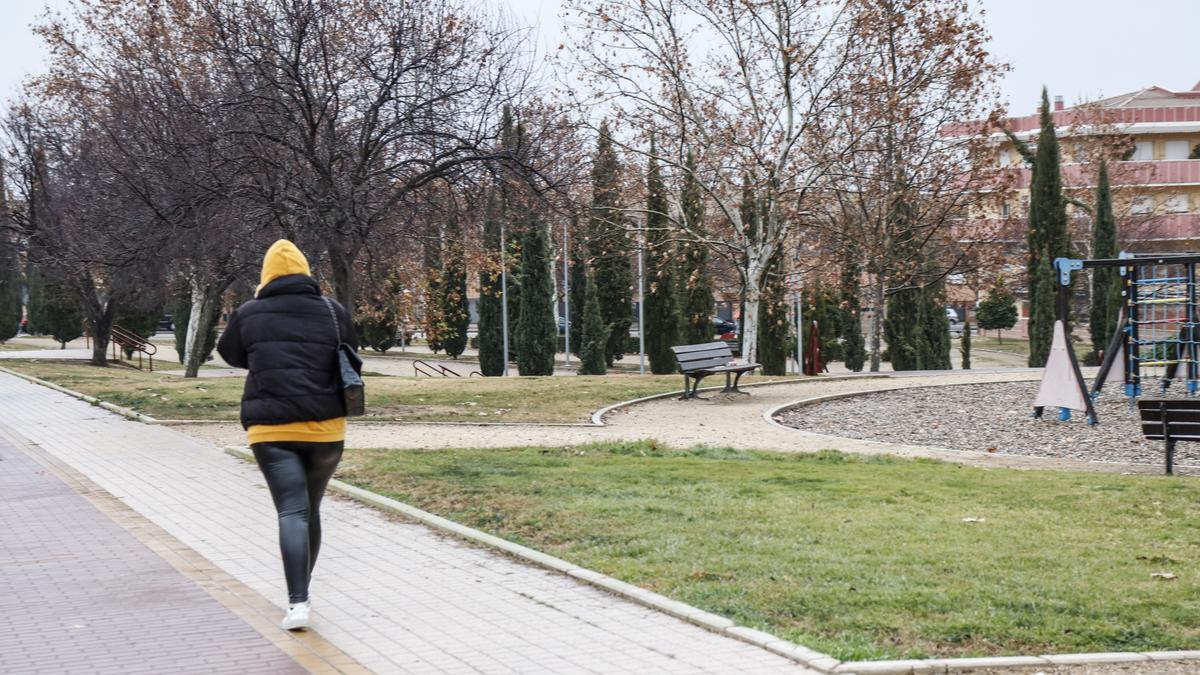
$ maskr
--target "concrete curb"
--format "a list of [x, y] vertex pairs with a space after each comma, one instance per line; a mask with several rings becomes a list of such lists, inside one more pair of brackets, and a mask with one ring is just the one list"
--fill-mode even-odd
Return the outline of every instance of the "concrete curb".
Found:
[[[856, 375], [821, 376], [805, 378], [798, 377], [789, 379], [750, 383], [740, 385], [740, 388], [748, 388], [787, 384], [851, 380], [864, 379], [877, 379], [891, 377], [891, 374], [860, 374]], [[606, 426], [603, 420], [607, 415], [620, 409], [641, 403], [680, 396], [683, 390], [679, 390], [633, 399], [612, 404], [594, 412], [591, 417], [593, 423], [580, 426]], [[718, 386], [703, 388], [697, 391], [704, 392], [720, 391], [723, 387]]]
[[91, 396], [61, 386], [5, 367], [0, 367], [0, 372], [17, 377], [33, 384], [40, 385], [84, 401], [90, 404], [120, 415], [129, 419], [147, 424], [155, 425], [160, 424], [159, 420], [127, 408], [121, 407]]
[[[501, 551], [520, 560], [566, 575], [636, 603], [678, 618], [710, 631], [764, 648], [804, 666], [828, 672], [840, 662], [833, 658], [763, 632], [737, 625], [731, 620], [549, 555], [466, 526], [393, 499], [332, 479], [329, 484], [329, 490], [382, 510], [403, 515], [438, 531], [481, 545]], [[233, 457], [253, 462], [254, 455], [245, 447], [227, 446], [224, 451]]]

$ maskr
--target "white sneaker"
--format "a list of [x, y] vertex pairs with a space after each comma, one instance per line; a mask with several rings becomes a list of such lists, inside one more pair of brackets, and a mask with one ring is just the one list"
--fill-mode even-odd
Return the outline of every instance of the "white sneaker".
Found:
[[310, 602], [306, 602], [290, 605], [284, 618], [281, 623], [281, 628], [288, 630], [304, 630], [309, 627], [310, 611]]

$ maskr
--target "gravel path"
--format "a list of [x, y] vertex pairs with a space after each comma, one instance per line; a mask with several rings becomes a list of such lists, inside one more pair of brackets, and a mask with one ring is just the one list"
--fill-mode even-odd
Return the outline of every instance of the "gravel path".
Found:
[[[777, 416], [778, 421], [802, 430], [857, 439], [883, 441], [958, 450], [1106, 462], [1161, 464], [1162, 444], [1142, 439], [1136, 410], [1131, 410], [1126, 398], [1115, 391], [1106, 392], [1095, 404], [1100, 424], [1089, 427], [1078, 413], [1068, 423], [1057, 420], [1057, 410], [1047, 410], [1043, 420], [1030, 418], [1031, 404], [1038, 386], [1036, 381], [910, 389], [869, 394], [791, 409]], [[1200, 444], [1178, 444], [1177, 459], [1182, 463], [1200, 463]]]

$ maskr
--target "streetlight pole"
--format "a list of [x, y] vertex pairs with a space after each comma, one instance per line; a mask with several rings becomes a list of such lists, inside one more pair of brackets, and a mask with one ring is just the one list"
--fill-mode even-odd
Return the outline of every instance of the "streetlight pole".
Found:
[[564, 344], [565, 362], [568, 367], [570, 366], [571, 327], [570, 310], [570, 294], [568, 242], [568, 229], [566, 220], [563, 221], [563, 246], [564, 314], [565, 336]]
[[509, 376], [509, 341], [507, 295], [507, 273], [506, 250], [506, 234], [504, 220], [502, 217], [500, 224], [500, 246], [502, 293], [502, 331], [503, 335], [502, 344], [503, 365], [502, 376]]
[[644, 310], [644, 230], [641, 230], [638, 241], [638, 315], [639, 337], [639, 373], [645, 375], [645, 343]]
[[802, 288], [797, 293], [795, 300], [795, 310], [797, 338], [796, 356], [797, 374], [803, 374], [803, 358], [802, 305]]

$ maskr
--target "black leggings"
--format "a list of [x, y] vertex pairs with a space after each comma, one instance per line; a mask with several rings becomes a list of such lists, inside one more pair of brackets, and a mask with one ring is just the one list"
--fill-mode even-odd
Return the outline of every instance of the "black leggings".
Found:
[[325, 489], [339, 462], [343, 451], [343, 442], [282, 442], [253, 444], [251, 448], [266, 481], [278, 514], [280, 546], [290, 603], [307, 602], [310, 577], [318, 556], [321, 538], [319, 508]]

